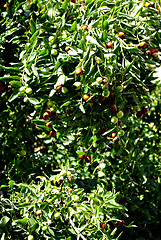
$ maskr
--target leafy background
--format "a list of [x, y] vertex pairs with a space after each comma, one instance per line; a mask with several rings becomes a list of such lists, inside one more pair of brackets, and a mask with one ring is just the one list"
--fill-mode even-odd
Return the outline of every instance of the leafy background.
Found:
[[[99, 0], [75, 1], [25, 1], [12, 0], [7, 3], [1, 2], [0, 56], [1, 61], [0, 70], [0, 103], [1, 107], [0, 118], [0, 142], [2, 147], [0, 151], [1, 163], [0, 180], [1, 184], [0, 213], [0, 229], [1, 239], [98, 239], [160, 239], [159, 233], [161, 201], [160, 193], [160, 80], [153, 74], [160, 65], [160, 2], [152, 1], [107, 1]], [[123, 112], [124, 116], [114, 122], [112, 121], [119, 110]], [[74, 74], [77, 67], [82, 69], [81, 75]], [[125, 33], [124, 39], [117, 36], [121, 30]], [[155, 56], [151, 49], [159, 49]], [[142, 42], [146, 43], [146, 47], [139, 47]], [[88, 101], [83, 98], [84, 94], [89, 96]], [[112, 47], [107, 47], [108, 42], [112, 42]], [[45, 126], [48, 121], [52, 127]], [[87, 164], [87, 157], [92, 160]], [[49, 135], [52, 130], [55, 136]], [[83, 30], [82, 26], [86, 26], [87, 30]], [[44, 113], [50, 116], [45, 118]]]

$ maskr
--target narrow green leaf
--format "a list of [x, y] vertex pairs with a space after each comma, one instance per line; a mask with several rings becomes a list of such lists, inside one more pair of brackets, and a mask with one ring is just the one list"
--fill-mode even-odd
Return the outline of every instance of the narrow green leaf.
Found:
[[72, 207], [68, 207], [68, 218], [72, 218], [71, 217], [75, 212], [73, 208]]
[[30, 29], [32, 34], [34, 34], [36, 31], [36, 23], [32, 20], [34, 19], [31, 19], [30, 24]]
[[74, 31], [78, 30], [77, 29], [77, 23], [78, 22], [74, 21], [71, 26], [71, 30]]
[[1, 240], [7, 240], [5, 234], [4, 232], [1, 238]]
[[3, 76], [5, 77], [0, 77], [0, 81], [8, 81], [14, 80], [18, 80], [22, 79], [18, 76]]
[[79, 107], [82, 112], [85, 113], [85, 110], [82, 104], [81, 103]]
[[109, 24], [107, 20], [106, 19], [103, 23], [103, 25], [104, 29], [108, 30], [109, 28]]
[[71, 101], [68, 101], [66, 102], [59, 107], [62, 107], [67, 106], [71, 104]]
[[0, 226], [3, 227], [7, 224], [10, 219], [9, 217], [5, 216], [3, 216], [0, 222]]
[[35, 105], [39, 104], [40, 102], [35, 98], [28, 98], [30, 103], [31, 103]]
[[33, 72], [36, 77], [38, 77], [38, 73], [35, 65], [33, 63], [31, 67]]
[[37, 30], [32, 36], [30, 39], [30, 43], [31, 43], [35, 42], [33, 41], [37, 39], [39, 34], [39, 30]]
[[9, 188], [12, 189], [15, 183], [14, 180], [10, 180], [9, 183]]
[[64, 3], [62, 5], [62, 9], [66, 9], [68, 5], [68, 1], [66, 0], [64, 0]]
[[115, 129], [115, 127], [111, 129], [102, 134], [102, 136], [104, 136], [114, 131]]
[[85, 3], [85, 5], [87, 5], [94, 2], [96, 0], [86, 0]]
[[19, 92], [16, 91], [16, 92], [12, 94], [8, 101], [11, 102], [17, 98], [19, 93]]
[[36, 222], [28, 229], [32, 232], [33, 232], [39, 227], [39, 223], [37, 222]]
[[107, 40], [107, 37], [108, 35], [106, 30], [104, 30], [102, 34], [102, 40], [105, 41]]
[[56, 63], [54, 70], [54, 72], [61, 66], [61, 62], [58, 60]]
[[24, 219], [19, 219], [15, 221], [14, 222], [24, 225], [26, 225], [28, 221], [28, 218], [22, 218]]
[[0, 65], [0, 69], [1, 68], [7, 72], [15, 73], [19, 73], [22, 72], [21, 69], [12, 67], [7, 67]]
[[13, 81], [15, 80], [11, 81], [8, 83], [12, 86], [17, 87], [21, 87], [23, 85], [18, 81]]
[[79, 155], [84, 155], [85, 153], [81, 151], [77, 151], [75, 152]]

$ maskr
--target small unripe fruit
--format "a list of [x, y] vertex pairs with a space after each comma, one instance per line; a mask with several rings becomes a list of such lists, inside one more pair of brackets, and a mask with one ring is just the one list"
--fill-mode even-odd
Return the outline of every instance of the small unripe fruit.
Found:
[[69, 90], [65, 87], [62, 87], [61, 90], [63, 94], [67, 93], [68, 91]]
[[[48, 40], [50, 41], [48, 42], [53, 42], [54, 40], [54, 36], [50, 36]], [[53, 44], [57, 46], [52, 48], [55, 48], [58, 46], [56, 44]]]
[[60, 218], [61, 214], [62, 213], [58, 212], [54, 214], [54, 218], [56, 219]]
[[18, 95], [18, 97], [25, 97], [25, 93], [23, 92], [19, 92]]
[[102, 77], [97, 77], [96, 80], [97, 83], [102, 83]]
[[19, 91], [22, 93], [23, 92], [25, 92], [26, 88], [27, 87], [24, 86], [20, 87]]
[[59, 53], [58, 52], [56, 49], [52, 49], [51, 52], [52, 55], [55, 56]]
[[118, 118], [115, 116], [114, 115], [111, 119], [111, 122], [114, 124], [118, 123]]
[[50, 136], [54, 137], [55, 135], [56, 137], [56, 131], [52, 130], [51, 132], [50, 130]]
[[43, 226], [42, 229], [42, 231], [45, 231], [49, 228], [47, 226]]
[[75, 70], [75, 74], [78, 76], [82, 75], [83, 73], [83, 72], [82, 68], [78, 68]]
[[106, 98], [109, 97], [110, 93], [110, 91], [108, 90], [104, 91], [103, 90], [102, 96]]
[[28, 238], [28, 240], [34, 240], [34, 236], [33, 235], [29, 235]]
[[123, 87], [121, 86], [117, 86], [115, 89], [116, 92], [122, 92], [123, 91]]
[[84, 93], [83, 98], [85, 101], [89, 99], [89, 95], [85, 94]]
[[57, 44], [53, 44], [52, 47], [53, 48], [55, 49], [59, 47], [58, 46]]
[[110, 43], [105, 44], [106, 48], [112, 48], [113, 47], [113, 43], [112, 42], [108, 42]]
[[26, 49], [28, 49], [30, 47], [31, 43], [26, 43], [25, 48]]
[[119, 36], [122, 40], [125, 36], [125, 33], [122, 31], [121, 30], [118, 34], [118, 38]]
[[109, 90], [109, 88], [108, 84], [104, 84], [102, 87], [103, 91], [105, 91]]
[[41, 210], [38, 210], [37, 212], [37, 216], [40, 216], [41, 214]]
[[76, 202], [77, 201], [79, 200], [79, 196], [77, 195], [72, 195], [72, 200]]
[[26, 151], [25, 150], [21, 150], [20, 153], [21, 156], [25, 156], [26, 155]]
[[117, 118], [121, 118], [125, 115], [124, 114], [120, 109], [119, 112], [118, 110], [116, 114]]
[[50, 107], [48, 108], [53, 107], [53, 102], [49, 100], [47, 103], [47, 107]]
[[120, 136], [123, 136], [125, 132], [123, 132], [125, 131], [121, 129], [118, 133]]
[[27, 94], [31, 94], [32, 93], [32, 89], [30, 88], [26, 88], [26, 92]]
[[[20, 133], [16, 136], [18, 136], [18, 138], [22, 138], [24, 136]], [[14, 151], [14, 150], [13, 149], [13, 151]]]
[[25, 102], [23, 103], [27, 103], [29, 101], [28, 97], [25, 97], [23, 101]]
[[75, 90], [79, 90], [81, 87], [81, 82], [75, 82], [73, 85]]
[[90, 156], [86, 156], [85, 159], [86, 162], [89, 163], [91, 162], [91, 157]]
[[82, 30], [87, 30], [89, 28], [85, 25], [83, 25], [82, 28]]
[[46, 111], [43, 115], [43, 119], [46, 120], [50, 117], [50, 114], [47, 112]]

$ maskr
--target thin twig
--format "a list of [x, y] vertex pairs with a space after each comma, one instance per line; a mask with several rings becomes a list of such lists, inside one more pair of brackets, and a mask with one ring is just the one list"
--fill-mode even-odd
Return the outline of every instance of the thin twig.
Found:
[[88, 240], [80, 233], [79, 232], [79, 231], [74, 224], [71, 219], [69, 219], [70, 223], [75, 231], [78, 235], [78, 239], [81, 238], [84, 240]]

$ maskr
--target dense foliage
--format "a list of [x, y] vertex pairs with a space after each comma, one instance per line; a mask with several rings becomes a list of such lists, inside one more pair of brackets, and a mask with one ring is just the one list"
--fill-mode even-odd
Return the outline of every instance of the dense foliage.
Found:
[[0, 235], [1, 239], [92, 239], [152, 239], [159, 240], [160, 212], [161, 207], [160, 186], [161, 157], [160, 144], [161, 99], [160, 94], [160, 80], [152, 75], [160, 65], [161, 24], [160, 1], [136, 1], [130, 0], [126, 2], [122, 0], [111, 1], [97, 0], [70, 0], [35, 0], [31, 1], [11, 0], [6, 3], [1, 0], [0, 7], [0, 50], [0, 104], [1, 108], [0, 117], [0, 143], [2, 147], [0, 151], [1, 164], [0, 169]]

